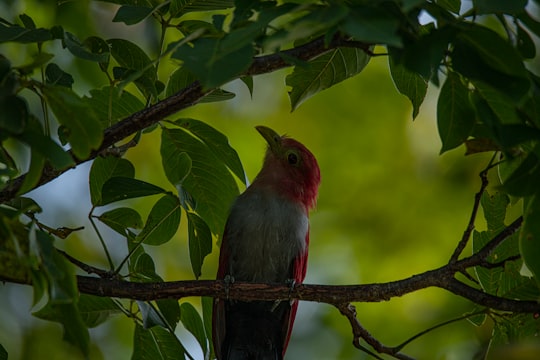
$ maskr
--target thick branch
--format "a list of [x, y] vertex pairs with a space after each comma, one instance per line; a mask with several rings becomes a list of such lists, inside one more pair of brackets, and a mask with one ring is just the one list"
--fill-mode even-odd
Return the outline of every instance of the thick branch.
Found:
[[[82, 159], [77, 159], [72, 155], [77, 165], [93, 159], [107, 148], [133, 134], [150, 126], [179, 111], [195, 105], [214, 89], [204, 89], [197, 81], [177, 93], [163, 100], [124, 119], [105, 130], [103, 141], [99, 148], [92, 152], [88, 158]], [[252, 64], [243, 75], [257, 75], [271, 72], [293, 65], [286, 62], [284, 58], [295, 58], [302, 61], [307, 61], [338, 47], [353, 47], [360, 48], [370, 53], [368, 44], [350, 40], [336, 35], [331, 42], [326, 45], [323, 37], [317, 39], [298, 47], [283, 51], [284, 57], [278, 53], [254, 58]], [[5, 203], [15, 197], [23, 182], [26, 174], [24, 174], [13, 180], [0, 192], [0, 203]], [[61, 175], [69, 169], [58, 170], [46, 165], [38, 183], [37, 187], [47, 183]]]

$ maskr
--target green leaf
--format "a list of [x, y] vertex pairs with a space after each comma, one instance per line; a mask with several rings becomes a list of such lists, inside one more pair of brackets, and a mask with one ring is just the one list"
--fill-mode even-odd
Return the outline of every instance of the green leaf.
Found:
[[19, 25], [15, 24], [10, 24], [3, 20], [0, 24], [0, 43], [8, 42], [27, 43], [44, 42], [52, 39], [53, 38], [50, 31], [46, 29], [41, 28], [33, 29], [24, 28]]
[[103, 137], [100, 124], [97, 117], [90, 106], [71, 90], [65, 87], [55, 86], [47, 86], [42, 88], [43, 93], [51, 109], [60, 123], [68, 129], [67, 137], [74, 155], [81, 159], [87, 159], [92, 150], [98, 149], [101, 144]]
[[350, 14], [340, 27], [342, 31], [353, 37], [357, 40], [373, 44], [381, 44], [398, 47], [402, 47], [402, 41], [397, 32], [399, 25], [399, 20], [396, 18], [387, 10], [365, 6], [367, 7], [352, 8]]
[[[248, 68], [252, 61], [254, 51], [251, 41], [246, 41], [244, 45], [238, 46], [234, 44], [225, 37], [224, 39], [206, 38], [200, 38], [194, 41], [193, 47], [186, 45], [179, 47], [170, 57], [183, 61], [186, 68], [195, 75], [205, 88], [211, 88], [218, 87], [226, 83], [235, 78]], [[238, 42], [235, 44], [243, 44], [243, 42]]]
[[524, 159], [517, 162], [515, 170], [504, 180], [503, 185], [504, 190], [510, 194], [516, 196], [529, 196], [538, 192], [538, 180], [540, 177], [540, 161], [538, 157], [534, 152], [531, 152], [525, 156]]
[[94, 110], [103, 128], [107, 128], [121, 120], [143, 109], [144, 105], [137, 97], [126, 90], [115, 87], [106, 86], [100, 89], [93, 89], [89, 91], [90, 97], [83, 98]]
[[198, 216], [196, 214], [187, 212], [188, 222], [189, 250], [190, 259], [193, 271], [197, 280], [201, 275], [201, 271], [204, 260], [207, 255], [211, 253], [212, 249], [212, 234], [206, 222]]
[[115, 22], [122, 22], [127, 25], [131, 25], [136, 24], [144, 20], [148, 17], [154, 12], [154, 8], [145, 6], [135, 5], [122, 5], [118, 10], [115, 15], [112, 21]]
[[66, 87], [71, 88], [74, 82], [73, 77], [69, 74], [61, 69], [57, 64], [53, 63], [49, 63], [45, 70], [45, 76], [46, 84], [51, 85], [65, 86]]
[[0, 96], [0, 128], [3, 132], [5, 131], [12, 134], [21, 134], [24, 130], [28, 121], [28, 109], [26, 101], [22, 98], [16, 95], [10, 94], [6, 96]]
[[473, 0], [473, 4], [475, 8], [477, 14], [490, 14], [495, 13], [514, 14], [518, 14], [522, 12], [527, 4], [527, 0], [514, 0], [510, 1], [506, 0]]
[[31, 154], [30, 166], [25, 176], [22, 184], [18, 190], [17, 195], [23, 194], [35, 188], [40, 180], [45, 163], [45, 158], [39, 153], [35, 151], [32, 151]]
[[203, 122], [192, 118], [181, 118], [174, 122], [175, 125], [188, 131], [194, 136], [207, 145], [210, 150], [217, 157], [235, 174], [240, 181], [247, 185], [247, 178], [237, 152], [230, 146], [228, 139], [225, 135], [214, 128]]
[[200, 11], [209, 11], [226, 9], [231, 8], [235, 5], [233, 0], [171, 0], [171, 4], [169, 10], [173, 17], [179, 17], [184, 14], [189, 12]]
[[149, 245], [160, 245], [169, 241], [175, 234], [179, 226], [181, 214], [181, 209], [179, 199], [175, 196], [167, 194], [160, 198], [153, 207], [149, 215], [145, 225], [141, 233], [137, 236], [137, 240]]
[[133, 81], [145, 96], [151, 95], [157, 98], [156, 79], [157, 81], [156, 70], [151, 60], [141, 48], [132, 42], [122, 39], [111, 39], [107, 41], [111, 48], [111, 54], [121, 67], [128, 70], [122, 77], [126, 83]]
[[294, 70], [286, 79], [286, 84], [292, 88], [289, 94], [291, 105], [293, 111], [299, 107], [303, 102], [319, 92], [351, 77], [361, 72], [369, 61], [370, 57], [362, 49], [342, 48], [338, 48], [314, 59], [308, 62], [307, 66], [303, 67], [296, 66]]
[[186, 352], [184, 348], [173, 333], [172, 334], [163, 328], [158, 326], [150, 329], [145, 329], [136, 323], [133, 340], [133, 352], [131, 360], [172, 360], [184, 357]]
[[456, 14], [459, 14], [461, 6], [461, 0], [437, 0], [437, 5], [441, 6], [445, 9]]
[[180, 306], [181, 319], [182, 323], [187, 330], [192, 334], [199, 343], [204, 354], [206, 354], [208, 350], [207, 341], [202, 319], [196, 309], [189, 302], [183, 302]]
[[112, 177], [103, 184], [102, 191], [102, 199], [98, 206], [106, 205], [118, 201], [134, 198], [154, 195], [167, 192], [165, 190], [155, 185], [129, 177], [118, 176], [116, 177]]
[[87, 327], [92, 328], [97, 326], [103, 323], [113, 315], [122, 313], [121, 307], [110, 298], [91, 295], [84, 294], [80, 294], [78, 305], [79, 311], [84, 322]]
[[44, 157], [57, 169], [64, 169], [74, 165], [74, 161], [71, 155], [67, 152], [58, 144], [48, 136], [44, 135], [41, 125], [37, 119], [32, 116], [30, 116], [28, 125], [24, 132], [16, 137], [16, 138], [30, 146], [32, 150], [38, 153]]
[[163, 299], [155, 301], [162, 316], [172, 329], [175, 329], [177, 325], [180, 320], [181, 316], [180, 306], [179, 305], [178, 300], [174, 299]]
[[[176, 157], [183, 153], [187, 153], [192, 161], [192, 167], [189, 174], [178, 187], [179, 194], [183, 199], [186, 192], [195, 200], [190, 202], [195, 208], [185, 210], [193, 210], [206, 221], [213, 233], [220, 233], [223, 229], [228, 214], [228, 210], [234, 199], [239, 193], [238, 187], [234, 178], [224, 162], [211, 150], [208, 144], [184, 129], [171, 129], [165, 128], [162, 130], [161, 143], [162, 164], [168, 179], [173, 183], [179, 178], [175, 174], [176, 169], [171, 167], [165, 160], [169, 157]], [[190, 206], [185, 202], [182, 206]]]
[[8, 353], [4, 347], [0, 343], [0, 360], [8, 360]]
[[[201, 297], [201, 301], [203, 318], [204, 329], [208, 339], [211, 339], [213, 326], [212, 314], [213, 310], [213, 305], [214, 299], [210, 297]], [[209, 340], [209, 347], [208, 352], [206, 358], [214, 358], [213, 342]]]
[[533, 59], [536, 55], [536, 47], [534, 42], [529, 34], [523, 27], [516, 23], [517, 31], [517, 48], [520, 54], [526, 59]]
[[91, 44], [81, 43], [79, 39], [74, 35], [68, 32], [64, 32], [64, 43], [70, 52], [75, 56], [82, 59], [95, 62], [102, 63], [107, 63], [109, 60], [109, 52], [100, 52], [96, 51], [91, 47], [87, 47]]
[[523, 217], [524, 221], [520, 232], [519, 241], [520, 252], [527, 267], [533, 274], [538, 284], [540, 284], [540, 224], [538, 220], [540, 217], [540, 196], [538, 192], [526, 201]]
[[476, 86], [475, 81], [480, 81], [488, 84], [505, 94], [517, 103], [527, 94], [530, 88], [530, 82], [527, 71], [517, 50], [495, 32], [482, 26], [470, 25], [460, 32], [455, 40], [452, 55], [452, 62], [454, 70], [471, 79]]
[[119, 207], [121, 208], [116, 208], [109, 211], [105, 212], [98, 217], [99, 220], [121, 235], [126, 236], [126, 229], [142, 229], [144, 224], [140, 215], [136, 210], [129, 208], [123, 207]]
[[393, 51], [390, 51], [389, 64], [390, 71], [394, 84], [399, 92], [409, 98], [413, 107], [413, 112], [412, 116], [414, 120], [419, 113], [419, 109], [427, 93], [428, 83], [421, 75], [408, 69], [402, 63], [397, 63], [392, 55]]
[[142, 301], [137, 301], [137, 304], [141, 313], [143, 322], [143, 326], [145, 329], [149, 329], [155, 326], [160, 326], [167, 329], [167, 325], [155, 307], [149, 303]]
[[[195, 82], [197, 80], [195, 76], [190, 73], [187, 69], [181, 67], [174, 71], [170, 77], [167, 85], [166, 92], [167, 97], [171, 96], [184, 89]], [[216, 89], [202, 98], [198, 103], [206, 103], [222, 101], [229, 100], [235, 97], [235, 94], [221, 89]]]
[[474, 111], [469, 100], [469, 90], [457, 74], [450, 72], [440, 92], [437, 105], [437, 118], [439, 135], [442, 142], [441, 154], [462, 144], [472, 132], [475, 124], [475, 120]]
[[33, 314], [38, 317], [42, 314], [53, 314], [52, 320], [62, 323], [64, 330], [64, 338], [79, 347], [84, 354], [88, 354], [89, 344], [89, 335], [86, 327], [78, 310], [78, 292], [75, 274], [74, 270], [70, 263], [59, 253], [53, 245], [53, 240], [51, 236], [41, 231], [35, 231], [35, 237], [31, 239], [30, 248], [32, 253], [38, 260], [41, 273], [45, 275], [48, 285], [49, 303], [41, 310]]
[[107, 157], [97, 157], [93, 162], [89, 175], [90, 196], [93, 205], [96, 206], [104, 205], [102, 202], [102, 188], [106, 181], [114, 177], [124, 177], [133, 178], [135, 173], [135, 169], [129, 160], [116, 157], [109, 156]]

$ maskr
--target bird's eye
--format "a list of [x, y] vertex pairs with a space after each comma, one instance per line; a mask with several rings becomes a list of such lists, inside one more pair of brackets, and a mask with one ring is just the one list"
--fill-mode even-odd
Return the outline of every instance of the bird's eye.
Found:
[[289, 154], [288, 152], [287, 159], [288, 163], [292, 165], [296, 165], [298, 162], [298, 157], [294, 152], [290, 152]]

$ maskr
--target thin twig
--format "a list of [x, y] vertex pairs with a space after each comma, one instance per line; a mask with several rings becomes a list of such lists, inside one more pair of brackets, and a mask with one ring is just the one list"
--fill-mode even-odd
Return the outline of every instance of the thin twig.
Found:
[[[379, 353], [390, 355], [397, 359], [406, 360], [414, 360], [414, 358], [399, 352], [400, 349], [386, 346], [379, 341], [374, 337], [361, 325], [356, 316], [356, 310], [354, 306], [348, 303], [335, 304], [335, 305], [342, 315], [343, 315], [348, 319], [353, 331], [353, 343], [356, 347], [361, 346], [358, 340], [361, 338], [369, 344], [374, 349]], [[369, 354], [379, 359], [381, 358], [371, 353]]]

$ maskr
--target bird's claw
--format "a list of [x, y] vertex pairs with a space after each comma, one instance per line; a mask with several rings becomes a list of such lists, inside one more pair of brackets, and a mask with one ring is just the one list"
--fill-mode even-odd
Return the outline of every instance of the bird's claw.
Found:
[[229, 300], [229, 297], [230, 285], [233, 284], [235, 280], [233, 276], [228, 274], [224, 277], [224, 283], [225, 289], [226, 299]]
[[294, 279], [288, 279], [287, 282], [288, 286], [289, 284], [289, 290], [288, 299], [289, 301], [293, 300], [291, 298], [296, 285], [296, 280]]

